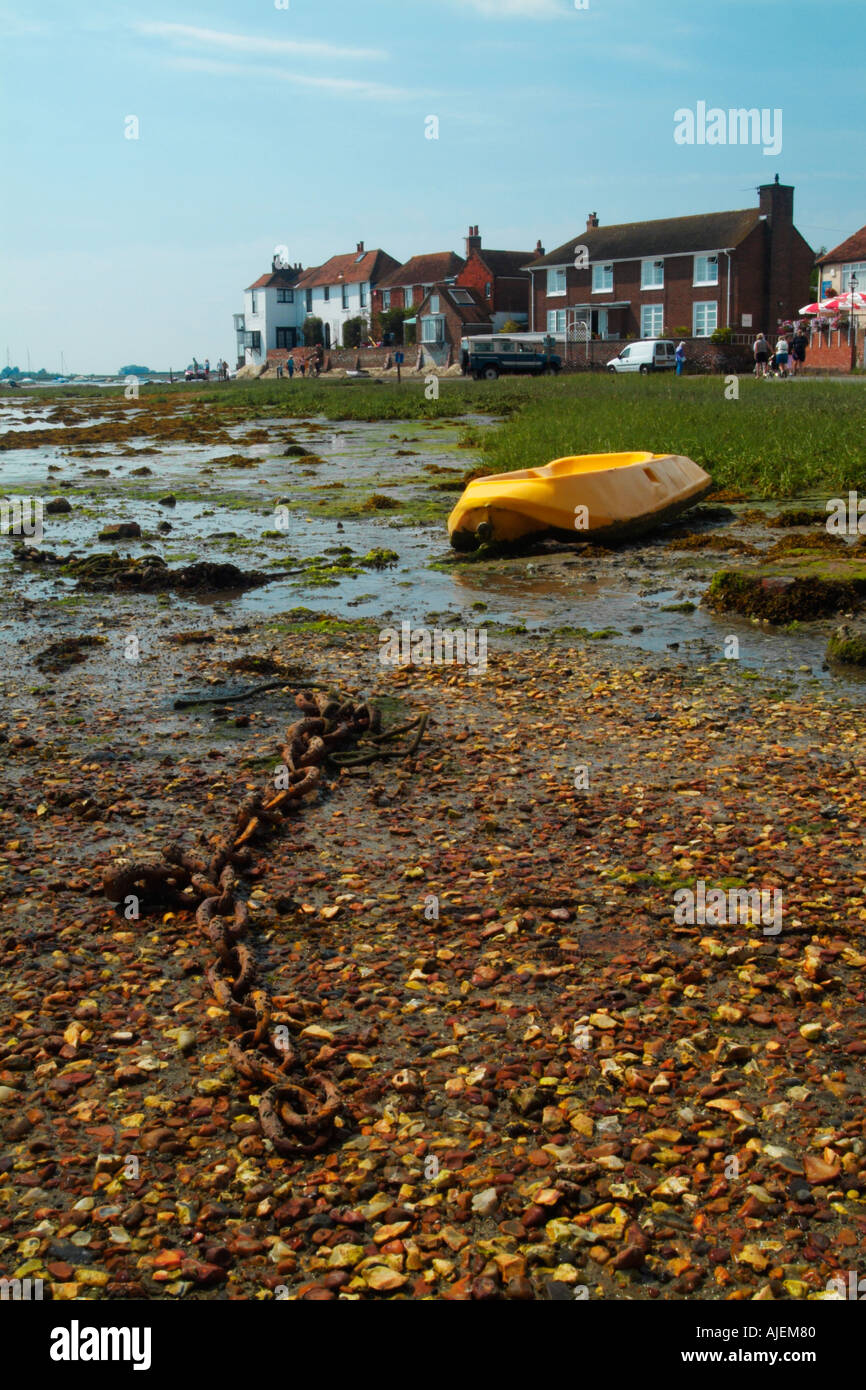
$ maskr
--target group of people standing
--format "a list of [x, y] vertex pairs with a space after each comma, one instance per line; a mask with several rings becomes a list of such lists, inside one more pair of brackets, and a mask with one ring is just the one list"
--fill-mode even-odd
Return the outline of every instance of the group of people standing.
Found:
[[[298, 367], [301, 377], [305, 376], [309, 365], [309, 375], [318, 377], [324, 362], [324, 353], [322, 347], [318, 344], [312, 357], [308, 362], [306, 358], [301, 357]], [[290, 353], [284, 365], [282, 361], [277, 361], [276, 370], [277, 377], [281, 379], [286, 373], [291, 381], [295, 371], [295, 363], [294, 358]]]
[[752, 345], [755, 362], [755, 375], [760, 378], [797, 376], [805, 362], [809, 340], [808, 335], [799, 327], [790, 337], [786, 333], [780, 332], [774, 350], [762, 332]]

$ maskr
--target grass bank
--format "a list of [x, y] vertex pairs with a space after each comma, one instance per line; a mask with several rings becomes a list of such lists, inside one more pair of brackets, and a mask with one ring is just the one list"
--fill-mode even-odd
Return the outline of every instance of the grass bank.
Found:
[[[565, 454], [644, 449], [685, 454], [707, 469], [718, 486], [737, 487], [752, 497], [837, 496], [851, 489], [866, 491], [863, 440], [866, 435], [866, 389], [858, 383], [738, 380], [739, 399], [727, 399], [724, 377], [616, 377], [600, 373], [539, 379], [503, 378], [493, 383], [442, 377], [437, 399], [428, 399], [423, 378], [409, 377], [402, 382], [337, 377], [142, 387], [140, 423], [150, 411], [163, 435], [170, 424], [185, 434], [199, 428], [205, 443], [216, 429], [245, 421], [318, 417], [330, 420], [398, 421], [451, 420], [469, 415], [498, 417], [505, 422], [496, 430], [470, 432], [466, 442], [482, 447], [489, 470], [503, 471], [540, 465]], [[133, 420], [124, 425], [122, 391], [68, 386], [29, 393], [7, 393], [24, 409], [29, 399], [81, 408], [100, 401], [118, 439], [136, 431]]]
[[[850, 488], [866, 488], [863, 441], [866, 436], [866, 393], [857, 384], [739, 380], [739, 399], [726, 400], [724, 377], [657, 378], [588, 376], [555, 383], [543, 402], [529, 402], [483, 442], [486, 465], [494, 472], [537, 466], [561, 455], [638, 449], [685, 454], [707, 470], [719, 486], [738, 487], [753, 497], [790, 497], [811, 494], [842, 495]], [[538, 383], [544, 391], [551, 383]]]

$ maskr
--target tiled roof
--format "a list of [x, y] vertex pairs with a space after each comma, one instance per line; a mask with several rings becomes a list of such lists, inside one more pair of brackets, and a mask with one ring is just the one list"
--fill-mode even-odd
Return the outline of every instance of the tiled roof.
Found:
[[[463, 322], [490, 325], [490, 312], [487, 303], [478, 291], [471, 287], [454, 286], [437, 282], [425, 298], [422, 305], [418, 306], [417, 314], [420, 314], [422, 307], [427, 304], [430, 294], [437, 294], [448, 300]], [[461, 299], [455, 298], [455, 289], [459, 294]], [[470, 302], [465, 302], [466, 295], [470, 297]]]
[[386, 275], [379, 283], [377, 287], [381, 289], [397, 288], [405, 286], [432, 284], [457, 276], [465, 264], [464, 259], [455, 253], [449, 252], [423, 254], [417, 255]]
[[735, 247], [758, 225], [760, 214], [756, 208], [597, 227], [580, 232], [563, 245], [542, 257], [524, 263], [533, 269], [573, 263], [576, 245], [585, 245], [591, 261], [620, 260], [665, 254], [669, 255]]
[[517, 275], [528, 265], [535, 255], [534, 251], [525, 252], [501, 250], [492, 250], [482, 247], [476, 254], [495, 276], [510, 277]]
[[361, 253], [356, 252], [334, 256], [320, 266], [311, 268], [303, 273], [297, 283], [299, 288], [305, 289], [329, 285], [347, 284], [367, 282], [378, 285], [381, 275], [390, 273], [399, 263], [379, 248]]
[[866, 227], [863, 227], [832, 250], [820, 257], [819, 264], [842, 264], [866, 259]]
[[293, 288], [297, 285], [300, 272], [294, 269], [281, 269], [264, 274], [247, 289], [252, 290], [268, 288]]

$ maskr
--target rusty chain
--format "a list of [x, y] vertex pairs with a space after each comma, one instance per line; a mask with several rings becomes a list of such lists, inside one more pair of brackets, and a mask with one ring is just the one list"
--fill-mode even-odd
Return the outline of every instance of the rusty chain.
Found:
[[[362, 737], [381, 741], [379, 709], [367, 703], [356, 705], [337, 696], [304, 690], [295, 699], [303, 716], [286, 730], [280, 790], [256, 792], [244, 798], [226, 830], [210, 837], [211, 856], [202, 860], [173, 842], [164, 847], [161, 863], [118, 861], [104, 873], [103, 894], [118, 906], [131, 896], [150, 904], [165, 904], [192, 912], [215, 952], [203, 973], [219, 1005], [231, 1016], [238, 1031], [227, 1044], [234, 1072], [249, 1084], [266, 1087], [259, 1099], [258, 1118], [261, 1131], [281, 1156], [296, 1157], [318, 1153], [328, 1144], [344, 1105], [333, 1080], [311, 1069], [289, 1040], [290, 1032], [301, 1032], [307, 1021], [275, 1010], [267, 990], [257, 986], [257, 961], [245, 939], [250, 924], [247, 903], [238, 893], [238, 876], [253, 865], [253, 844], [276, 832], [320, 786], [325, 761], [342, 746], [357, 744]], [[425, 714], [391, 734], [418, 726], [420, 731], [403, 757], [413, 753], [427, 724]]]

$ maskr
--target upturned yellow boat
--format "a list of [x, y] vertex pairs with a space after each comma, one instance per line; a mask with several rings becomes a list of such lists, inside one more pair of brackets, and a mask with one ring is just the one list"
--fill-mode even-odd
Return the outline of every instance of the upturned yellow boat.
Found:
[[574, 538], [621, 539], [649, 530], [699, 501], [712, 486], [710, 476], [689, 458], [676, 455], [658, 455], [648, 452], [627, 452], [563, 457], [537, 468], [480, 477], [468, 484], [447, 521], [451, 542], [456, 549], [472, 549], [482, 542], [514, 542], [548, 530]]

